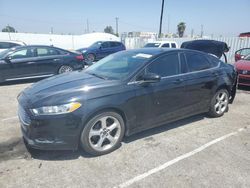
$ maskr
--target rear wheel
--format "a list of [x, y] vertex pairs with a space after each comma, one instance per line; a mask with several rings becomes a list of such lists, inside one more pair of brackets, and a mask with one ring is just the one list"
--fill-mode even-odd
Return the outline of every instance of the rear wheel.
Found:
[[60, 74], [73, 71], [73, 68], [71, 66], [67, 65], [63, 65], [59, 68], [58, 73]]
[[95, 55], [91, 53], [87, 55], [87, 61], [91, 63], [95, 61]]
[[217, 91], [215, 95], [214, 96], [211, 101], [209, 115], [212, 117], [219, 117], [223, 115], [228, 109], [229, 99], [229, 95], [227, 90], [223, 89]]
[[109, 153], [113, 151], [119, 146], [124, 135], [125, 129], [123, 118], [117, 113], [109, 111], [110, 112], [104, 112], [97, 115], [92, 118], [86, 125], [83, 130], [81, 134], [80, 143], [83, 149], [87, 152], [93, 155], [101, 155]]

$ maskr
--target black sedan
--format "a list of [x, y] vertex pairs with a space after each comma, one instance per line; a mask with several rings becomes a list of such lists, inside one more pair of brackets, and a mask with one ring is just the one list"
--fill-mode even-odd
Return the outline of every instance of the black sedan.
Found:
[[124, 137], [144, 130], [187, 117], [206, 112], [213, 117], [219, 117], [228, 111], [229, 98], [231, 97], [233, 87], [236, 82], [236, 73], [233, 66], [226, 64], [212, 55], [202, 52], [184, 49], [152, 49], [148, 48], [118, 52], [106, 57], [83, 71], [77, 71], [53, 77], [39, 82], [24, 90], [18, 97], [19, 105], [19, 116], [24, 139], [30, 147], [41, 149], [77, 149], [79, 145], [90, 154], [97, 155], [109, 153], [118, 147]]
[[69, 51], [54, 47], [50, 46], [34, 45], [26, 46], [15, 47], [4, 51], [0, 53], [0, 82], [17, 80], [35, 78], [39, 78], [48, 77], [53, 75], [71, 71], [81, 69], [84, 67], [83, 58], [82, 54], [74, 53]]

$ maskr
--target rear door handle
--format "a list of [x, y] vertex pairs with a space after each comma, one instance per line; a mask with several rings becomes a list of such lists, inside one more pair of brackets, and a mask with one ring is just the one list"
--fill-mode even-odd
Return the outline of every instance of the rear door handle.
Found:
[[59, 61], [61, 59], [55, 58], [57, 59], [53, 59], [53, 61]]
[[182, 79], [177, 79], [173, 81], [173, 83], [178, 84], [182, 83], [184, 80]]

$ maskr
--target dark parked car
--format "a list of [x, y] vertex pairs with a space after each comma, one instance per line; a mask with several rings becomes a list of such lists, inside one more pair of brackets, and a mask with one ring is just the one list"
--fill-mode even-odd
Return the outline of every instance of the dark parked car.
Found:
[[250, 55], [250, 48], [243, 48], [241, 49], [236, 51], [235, 54], [235, 61], [238, 61], [245, 58], [246, 56]]
[[83, 48], [76, 50], [80, 52], [84, 55], [84, 57], [88, 64], [89, 63], [93, 63], [91, 62], [97, 61], [113, 53], [124, 50], [126, 49], [123, 43], [115, 41], [100, 41], [96, 42], [89, 47], [87, 48]]
[[0, 82], [8, 81], [25, 79], [34, 78], [39, 78], [48, 77], [53, 75], [75, 70], [81, 69], [84, 67], [83, 56], [79, 53], [75, 53], [58, 48], [50, 46], [33, 45], [31, 46], [25, 46], [15, 47], [4, 51], [0, 53]]
[[228, 109], [229, 99], [232, 95], [232, 90], [236, 80], [236, 73], [232, 65], [226, 64], [214, 56], [198, 51], [179, 49], [144, 48], [119, 52], [111, 55], [99, 61], [83, 71], [68, 73], [41, 81], [24, 90], [18, 97], [19, 105], [19, 117], [24, 138], [30, 147], [41, 149], [77, 149], [80, 144], [85, 151], [94, 155], [106, 154], [117, 148], [124, 136], [128, 136], [137, 132], [197, 114], [208, 112], [211, 117], [221, 117]]

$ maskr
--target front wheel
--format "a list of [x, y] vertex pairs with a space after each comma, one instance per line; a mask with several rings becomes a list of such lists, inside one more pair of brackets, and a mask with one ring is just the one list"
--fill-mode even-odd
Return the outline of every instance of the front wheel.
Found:
[[113, 151], [119, 146], [124, 135], [125, 129], [124, 121], [122, 117], [117, 113], [113, 112], [109, 111], [111, 112], [104, 112], [99, 114], [95, 116], [90, 120], [88, 122], [84, 128], [81, 134], [80, 143], [83, 149], [87, 152], [93, 155], [101, 155], [109, 153]]
[[223, 116], [223, 115], [228, 109], [229, 99], [229, 95], [227, 90], [223, 89], [217, 91], [215, 95], [213, 97], [211, 101], [210, 107], [209, 114], [211, 117], [218, 117]]

